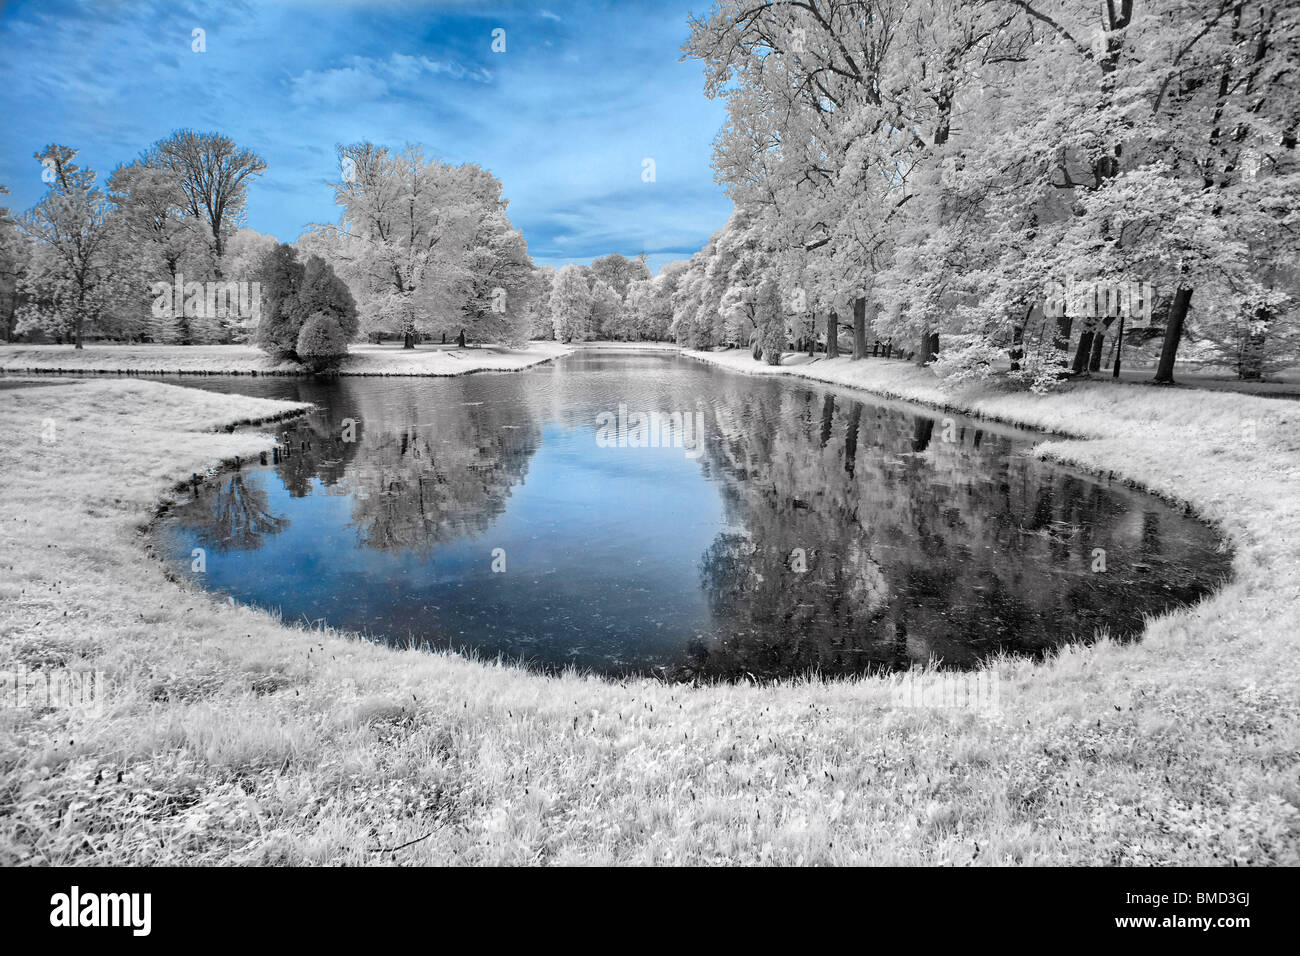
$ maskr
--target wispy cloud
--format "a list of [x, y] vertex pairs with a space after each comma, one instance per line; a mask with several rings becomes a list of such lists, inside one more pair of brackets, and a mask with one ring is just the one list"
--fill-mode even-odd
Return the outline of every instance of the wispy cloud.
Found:
[[345, 59], [346, 65], [320, 70], [308, 69], [290, 79], [292, 101], [299, 103], [355, 104], [378, 99], [395, 90], [406, 92], [418, 91], [422, 80], [444, 74], [452, 79], [488, 83], [492, 80], [491, 72], [480, 67], [468, 68], [458, 63], [434, 60], [428, 57], [393, 53], [383, 60], [354, 55]]

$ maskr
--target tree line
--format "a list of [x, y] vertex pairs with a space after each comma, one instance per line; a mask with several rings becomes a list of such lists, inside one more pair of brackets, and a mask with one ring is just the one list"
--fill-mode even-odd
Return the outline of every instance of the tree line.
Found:
[[680, 271], [672, 297], [672, 335], [692, 347], [747, 346], [771, 362], [792, 345], [862, 359], [877, 342], [959, 380], [1004, 377], [1039, 390], [1121, 359], [1116, 345], [1153, 338], [1161, 343], [1157, 381], [1170, 382], [1180, 347], [1232, 366], [1246, 379], [1300, 360], [1296, 130], [1300, 120], [1300, 7], [1222, 0], [1109, 0], [1099, 5], [1060, 0], [717, 0], [708, 14], [692, 19], [683, 54], [704, 64], [707, 95], [725, 99], [728, 121], [715, 142], [714, 169], [735, 204], [732, 218]]
[[[351, 341], [399, 336], [407, 348], [432, 337], [517, 346], [532, 338], [667, 338], [669, 317], [643, 257], [607, 256], [586, 267], [536, 268], [521, 232], [509, 221], [500, 181], [476, 164], [447, 165], [411, 143], [398, 150], [365, 142], [337, 147], [339, 178], [331, 184], [340, 214], [336, 222], [314, 224], [291, 245], [243, 226], [249, 187], [267, 168], [261, 157], [221, 134], [179, 130], [115, 169], [102, 190], [93, 171], [78, 164], [76, 149], [55, 144], [36, 154], [47, 189], [37, 205], [20, 217], [0, 208], [0, 330], [6, 340], [38, 337], [80, 346], [87, 337], [117, 341], [183, 344], [253, 342], [275, 355], [322, 369], [339, 361]], [[641, 311], [629, 313], [629, 296]]]
[[[87, 335], [130, 341], [202, 342], [227, 340], [236, 333], [224, 318], [207, 315], [205, 292], [195, 292], [195, 285], [242, 277], [254, 271], [265, 246], [241, 229], [248, 184], [267, 168], [260, 156], [219, 134], [180, 130], [153, 144], [135, 160], [117, 167], [101, 190], [95, 172], [77, 162], [77, 149], [53, 143], [35, 155], [47, 191], [33, 208], [19, 216], [0, 208], [0, 331], [7, 341], [32, 332], [80, 346]], [[176, 307], [153, 308], [165, 288], [181, 290]], [[184, 308], [189, 283], [190, 308]]]

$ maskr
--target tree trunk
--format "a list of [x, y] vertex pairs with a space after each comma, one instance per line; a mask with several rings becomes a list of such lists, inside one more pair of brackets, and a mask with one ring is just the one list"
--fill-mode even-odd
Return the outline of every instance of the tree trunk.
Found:
[[415, 346], [414, 335], [410, 330], [403, 333], [403, 349], [414, 349]]
[[1074, 374], [1082, 374], [1088, 370], [1088, 365], [1091, 355], [1093, 343], [1096, 333], [1092, 330], [1085, 330], [1081, 335], [1076, 350], [1071, 368]]
[[17, 291], [15, 287], [5, 324], [5, 342], [13, 342], [15, 337], [16, 321], [16, 315], [18, 296]]
[[1106, 332], [1114, 321], [1113, 317], [1103, 319], [1101, 327], [1094, 333], [1088, 367], [1089, 372], [1100, 372]]
[[866, 298], [856, 298], [853, 303], [853, 351], [852, 356], [853, 360], [858, 360], [866, 357], [865, 323], [866, 313]]
[[1174, 384], [1173, 372], [1179, 345], [1181, 341], [1186, 315], [1188, 311], [1193, 291], [1189, 288], [1179, 288], [1175, 294], [1168, 318], [1159, 364], [1154, 382], [1160, 384]]
[[827, 329], [827, 334], [826, 355], [828, 359], [838, 358], [839, 354], [838, 336], [839, 324], [838, 313], [832, 310], [829, 314]]
[[457, 338], [457, 347], [463, 350], [466, 346], [466, 339], [465, 330], [461, 329]]
[[1115, 360], [1113, 368], [1112, 377], [1115, 379], [1119, 379], [1122, 366], [1122, 354], [1125, 317], [1121, 314], [1115, 342]]
[[920, 352], [921, 360], [919, 364], [924, 365], [930, 364], [937, 359], [940, 348], [940, 337], [938, 331], [928, 331], [922, 335]]
[[932, 436], [935, 420], [928, 415], [917, 415], [914, 421], [914, 431], [912, 443], [912, 449], [914, 453], [924, 452], [929, 446]]
[[1058, 363], [1063, 372], [1068, 366], [1068, 361], [1065, 356], [1067, 352], [1072, 328], [1073, 318], [1067, 315], [1062, 315], [1056, 321], [1056, 330], [1053, 341], [1053, 347], [1060, 355]]
[[[1019, 371], [1021, 367], [1021, 361], [1024, 356], [1023, 342], [1025, 325], [1024, 323], [1014, 326], [1012, 346], [1009, 352], [1011, 371]], [[1028, 319], [1028, 314], [1027, 312], [1026, 323]]]
[[[1238, 375], [1241, 380], [1260, 381], [1263, 376], [1267, 331], [1260, 332], [1250, 331], [1247, 336], [1238, 365]], [[1269, 312], [1265, 309], [1258, 309], [1255, 314], [1256, 321], [1266, 330], [1269, 326]]]
[[820, 447], [825, 448], [829, 441], [832, 431], [835, 407], [835, 397], [829, 392], [824, 396], [821, 422], [820, 439]]
[[844, 468], [850, 477], [854, 475], [856, 460], [856, 452], [858, 444], [858, 435], [863, 407], [862, 402], [852, 401], [846, 430], [845, 449], [845, 457]]

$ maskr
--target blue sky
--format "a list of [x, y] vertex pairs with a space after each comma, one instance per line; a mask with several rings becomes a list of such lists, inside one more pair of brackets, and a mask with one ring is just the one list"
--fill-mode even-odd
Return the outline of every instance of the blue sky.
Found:
[[[309, 224], [338, 218], [327, 180], [337, 178], [334, 145], [366, 139], [397, 147], [410, 140], [447, 162], [478, 162], [503, 181], [511, 218], [523, 230], [535, 262], [559, 266], [612, 252], [648, 254], [653, 268], [696, 251], [726, 220], [731, 208], [709, 167], [713, 138], [725, 119], [723, 105], [705, 98], [699, 62], [678, 62], [690, 11], [704, 13], [709, 0], [624, 2], [393, 2], [280, 3], [48, 2], [7, 3], [0, 12], [0, 181], [12, 190], [6, 204], [19, 211], [34, 205], [44, 188], [33, 153], [53, 141], [80, 149], [80, 159], [106, 180], [112, 169], [176, 127], [218, 130], [260, 153], [270, 168], [250, 189], [246, 225], [291, 242]], [[206, 32], [206, 53], [191, 51], [193, 29]], [[492, 30], [505, 29], [505, 53], [492, 52]], [[642, 181], [643, 159], [655, 160], [656, 182]]]

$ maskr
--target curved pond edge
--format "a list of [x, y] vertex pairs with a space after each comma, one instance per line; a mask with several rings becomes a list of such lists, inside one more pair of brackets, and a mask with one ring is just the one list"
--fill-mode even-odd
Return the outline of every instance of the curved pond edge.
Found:
[[[1149, 494], [1195, 518], [1213, 529], [1225, 544], [1231, 544], [1231, 533], [1220, 521], [1200, 511], [1191, 497], [1171, 493], [1137, 475], [1127, 473], [1123, 468], [1101, 468], [1073, 457], [1053, 445], [1059, 439], [1081, 442], [1099, 441], [1107, 437], [1094, 431], [1033, 422], [1016, 415], [992, 411], [977, 404], [963, 403], [958, 393], [941, 393], [928, 398], [903, 390], [863, 383], [853, 383], [815, 375], [802, 366], [774, 366], [770, 372], [740, 367], [710, 357], [722, 354], [734, 354], [734, 349], [719, 354], [684, 350], [682, 354], [697, 361], [740, 374], [759, 376], [770, 375], [801, 380], [847, 393], [860, 392], [870, 400], [879, 399], [927, 412], [949, 412], [980, 421], [986, 421], [1042, 436], [1045, 440], [1034, 446], [1031, 452], [1037, 457], [1075, 467], [1097, 478], [1116, 481], [1130, 488]], [[893, 361], [895, 367], [918, 368], [912, 364]], [[1041, 398], [1023, 393], [998, 393], [1008, 395], [1025, 394], [1029, 402]], [[1126, 383], [1115, 387], [1141, 387]], [[872, 359], [859, 360], [864, 366]], [[934, 388], [938, 391], [940, 387], [936, 378]]]
[[[244, 464], [252, 463], [255, 459], [238, 455], [218, 459], [191, 473], [190, 479], [173, 483], [164, 494], [160, 496], [148, 521], [140, 530], [143, 535], [152, 535], [160, 519], [166, 516], [179, 498], [197, 486], [213, 483], [225, 475], [240, 470]], [[297, 403], [301, 406], [269, 415], [243, 418], [209, 429], [210, 432], [232, 434], [238, 431], [282, 423], [307, 416], [315, 407], [312, 403]], [[261, 459], [265, 459], [267, 452], [277, 444], [272, 436], [266, 436], [270, 441], [265, 450], [259, 452]], [[181, 580], [167, 571], [168, 579], [177, 582]], [[280, 404], [291, 404], [280, 400], [268, 400]], [[146, 548], [152, 556], [154, 552], [150, 544]]]
[[[20, 389], [0, 405], [23, 476], [0, 502], [3, 536], [20, 576], [6, 581], [10, 646], [103, 668], [118, 688], [112, 707], [89, 723], [60, 713], [27, 720], [5, 770], [14, 784], [13, 819], [47, 819], [47, 808], [82, 801], [99, 768], [104, 777], [72, 840], [59, 827], [28, 826], [9, 833], [25, 857], [61, 863], [509, 863], [513, 862], [879, 864], [1283, 864], [1300, 862], [1300, 819], [1294, 742], [1300, 715], [1300, 434], [1257, 398], [1261, 445], [1248, 457], [1228, 441], [1179, 436], [1176, 423], [1155, 423], [1155, 451], [1106, 437], [1077, 444], [1075, 464], [1127, 472], [1154, 493], [1177, 490], [1237, 540], [1235, 579], [1206, 601], [1160, 617], [1142, 642], [1070, 645], [1047, 661], [998, 660], [1003, 707], [992, 714], [898, 704], [897, 681], [878, 678], [701, 687], [541, 674], [452, 654], [393, 649], [293, 622], [167, 580], [130, 532], [163, 490], [237, 446], [227, 436], [181, 442], [164, 460], [139, 443], [91, 442], [72, 464], [53, 459], [38, 437], [43, 415], [74, 416], [93, 427], [150, 426], [157, 439], [191, 437], [180, 422], [239, 406], [233, 397], [153, 384], [127, 417], [104, 410], [120, 386], [100, 379], [79, 390]], [[225, 814], [222, 827], [174, 830], [172, 805], [192, 806], [197, 794], [259, 807], [256, 814]], [[155, 802], [123, 817], [111, 809], [144, 780]], [[1047, 401], [1082, 414], [1098, 410], [1075, 395]], [[71, 613], [50, 618], [48, 587], [61, 580], [59, 600]], [[410, 793], [431, 793], [433, 811], [408, 803]], [[253, 455], [273, 443], [238, 442]]]
[[[916, 412], [949, 412], [1044, 438], [1032, 447], [1030, 454], [1148, 494], [1210, 527], [1230, 559], [1231, 572], [1218, 579], [1215, 589], [1192, 605], [1179, 605], [1149, 618], [1141, 633], [1115, 643], [1125, 645], [1144, 641], [1153, 622], [1215, 599], [1237, 577], [1237, 552], [1230, 530], [1220, 521], [1201, 512], [1187, 496], [1169, 494], [1134, 475], [1070, 455], [1060, 447], [1057, 438], [1088, 443], [1101, 440], [1103, 436], [1083, 430], [1050, 429], [1014, 415], [992, 413], [976, 404], [962, 404], [960, 396], [941, 391], [936, 379], [933, 387], [937, 393], [930, 401], [907, 390], [846, 383], [810, 373], [818, 365], [748, 368], [718, 361], [719, 356], [749, 355], [744, 349], [710, 353], [673, 349], [638, 349], [629, 346], [602, 349], [598, 346], [594, 351], [634, 353], [638, 351], [666, 354], [672, 351], [727, 372], [759, 376], [770, 375], [799, 380], [847, 394], [858, 392], [866, 400]], [[179, 499], [199, 487], [216, 482], [250, 462], [236, 457], [215, 463], [203, 473], [192, 473], [191, 480], [176, 483], [157, 505], [144, 531], [150, 540], [145, 549], [161, 562], [152, 538], [159, 525]], [[310, 413], [312, 405], [279, 414], [237, 421], [216, 430], [228, 432], [291, 420]], [[1088, 647], [1107, 636], [1099, 632], [1090, 639], [1072, 641], [1047, 653], [1046, 658], [1026, 657], [1029, 662], [1041, 667], [1067, 647]], [[384, 646], [385, 642], [357, 632], [335, 629], [344, 638]], [[537, 676], [555, 676], [510, 659], [507, 665]], [[922, 371], [912, 364], [885, 360], [884, 369]], [[578, 670], [582, 677], [619, 684], [627, 681]], [[445, 651], [472, 660], [481, 660], [462, 649], [449, 649]], [[853, 679], [889, 679], [889, 674], [867, 673]], [[865, 359], [849, 367], [852, 371], [871, 367]], [[179, 584], [183, 580], [165, 567], [167, 579]], [[1028, 401], [1040, 401], [1042, 396], [1026, 396]], [[703, 682], [698, 686], [715, 686], [717, 682]], [[816, 676], [817, 680], [845, 680]], [[582, 345], [574, 344], [574, 351], [584, 350]], [[789, 679], [761, 683], [787, 683]], [[539, 365], [564, 357], [559, 355]]]

